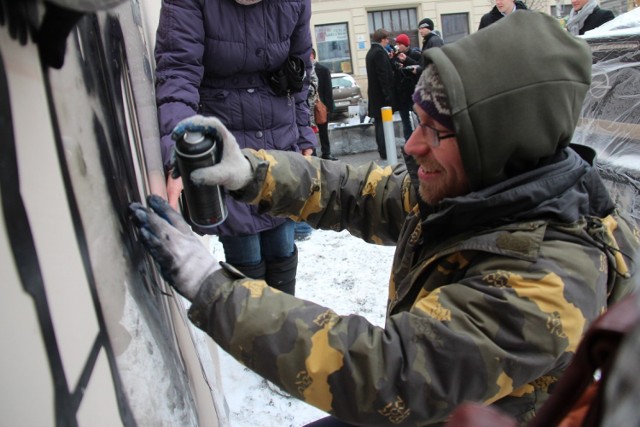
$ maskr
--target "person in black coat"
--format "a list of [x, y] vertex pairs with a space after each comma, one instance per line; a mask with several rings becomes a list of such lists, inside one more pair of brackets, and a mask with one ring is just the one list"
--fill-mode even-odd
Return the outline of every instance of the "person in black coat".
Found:
[[[420, 64], [422, 59], [422, 53], [420, 49], [410, 47], [410, 38], [405, 34], [399, 34], [396, 38], [396, 42], [397, 52], [392, 60], [394, 72], [395, 101], [394, 110], [398, 111], [402, 121], [405, 143], [410, 137], [414, 129], [412, 117], [414, 102], [412, 97], [419, 78], [422, 71]], [[414, 158], [406, 154], [403, 146], [402, 154], [413, 183], [418, 186], [418, 180], [417, 171], [418, 167]]]
[[381, 108], [387, 106], [392, 106], [393, 76], [393, 71], [390, 58], [386, 48], [389, 44], [390, 34], [386, 29], [377, 29], [373, 35], [373, 41], [369, 50], [366, 56], [366, 64], [368, 83], [368, 113], [374, 120], [376, 142], [381, 159], [386, 160], [387, 157], [382, 119]]
[[478, 30], [482, 29], [494, 23], [513, 12], [516, 10], [527, 10], [526, 5], [522, 1], [506, 0], [496, 0], [496, 5], [487, 13], [482, 16]]
[[410, 38], [405, 34], [401, 34], [396, 37], [396, 45], [397, 51], [392, 59], [392, 63], [394, 71], [394, 77], [395, 99], [394, 110], [399, 111], [403, 125], [403, 132], [405, 141], [409, 139], [413, 130], [410, 114], [413, 109], [413, 101], [412, 96], [419, 77], [419, 66], [422, 56], [421, 51], [410, 47]]
[[567, 21], [566, 28], [569, 32], [575, 35], [582, 35], [587, 31], [594, 29], [611, 20], [615, 17], [612, 11], [605, 9], [601, 9], [598, 4], [597, 0], [572, 0], [572, 4], [573, 8], [570, 13]]
[[422, 52], [428, 49], [435, 47], [440, 47], [444, 45], [444, 41], [434, 30], [434, 24], [432, 20], [428, 18], [424, 18], [419, 22], [418, 29], [419, 34], [422, 39]]
[[[311, 57], [318, 80], [318, 95], [323, 104], [326, 106], [328, 115], [334, 111], [334, 104], [330, 69], [317, 61], [315, 49], [312, 48], [312, 52]], [[330, 143], [328, 133], [328, 120], [325, 124], [316, 123], [321, 147], [322, 159], [337, 160], [331, 153]]]

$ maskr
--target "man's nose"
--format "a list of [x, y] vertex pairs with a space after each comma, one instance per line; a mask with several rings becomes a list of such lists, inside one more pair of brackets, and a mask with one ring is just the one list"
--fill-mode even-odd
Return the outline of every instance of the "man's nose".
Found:
[[417, 156], [424, 156], [429, 152], [430, 148], [429, 141], [428, 142], [426, 136], [418, 126], [413, 132], [410, 137], [407, 141], [404, 146], [404, 150], [408, 155]]

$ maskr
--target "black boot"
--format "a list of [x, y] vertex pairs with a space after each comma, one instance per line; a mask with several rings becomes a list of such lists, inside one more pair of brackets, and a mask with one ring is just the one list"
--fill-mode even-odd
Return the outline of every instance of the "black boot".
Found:
[[295, 287], [298, 259], [298, 252], [297, 247], [294, 247], [294, 253], [289, 257], [267, 263], [266, 270], [266, 277], [265, 279], [268, 285], [281, 291], [291, 295], [295, 295]]
[[242, 265], [234, 264], [233, 266], [246, 276], [253, 279], [260, 280], [265, 279], [266, 273], [266, 264], [263, 259], [259, 264], [253, 265]]

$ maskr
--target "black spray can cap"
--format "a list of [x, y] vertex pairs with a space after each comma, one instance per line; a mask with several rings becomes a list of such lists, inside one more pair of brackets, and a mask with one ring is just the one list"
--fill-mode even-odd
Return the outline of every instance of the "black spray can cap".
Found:
[[214, 149], [213, 138], [206, 138], [204, 134], [200, 132], [185, 132], [182, 138], [178, 141], [177, 148], [180, 154], [184, 157], [200, 156], [206, 153], [206, 152]]

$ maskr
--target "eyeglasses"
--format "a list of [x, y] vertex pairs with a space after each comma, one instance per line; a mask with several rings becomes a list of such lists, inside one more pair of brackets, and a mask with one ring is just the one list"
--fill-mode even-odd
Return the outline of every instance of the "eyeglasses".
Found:
[[455, 133], [442, 134], [442, 132], [431, 126], [423, 123], [417, 123], [422, 132], [423, 136], [427, 139], [430, 146], [435, 148], [440, 146], [442, 140], [456, 137]]

